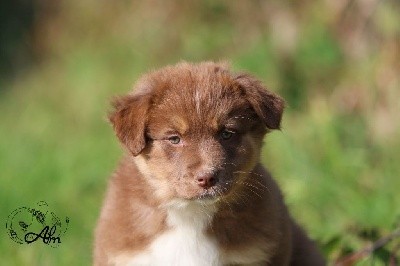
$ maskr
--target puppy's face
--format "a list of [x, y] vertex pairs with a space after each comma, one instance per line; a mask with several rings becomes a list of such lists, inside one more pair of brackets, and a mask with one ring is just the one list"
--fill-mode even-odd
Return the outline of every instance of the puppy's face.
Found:
[[264, 89], [258, 81], [247, 75], [233, 75], [219, 65], [212, 63], [205, 63], [194, 65], [183, 63], [173, 67], [168, 67], [150, 74], [139, 81], [134, 94], [123, 97], [115, 102], [115, 111], [110, 115], [110, 119], [120, 140], [130, 151], [135, 158], [136, 163], [148, 182], [155, 190], [158, 197], [166, 201], [177, 199], [217, 199], [228, 195], [238, 187], [258, 162], [262, 139], [267, 130], [279, 128], [284, 102], [277, 96]]

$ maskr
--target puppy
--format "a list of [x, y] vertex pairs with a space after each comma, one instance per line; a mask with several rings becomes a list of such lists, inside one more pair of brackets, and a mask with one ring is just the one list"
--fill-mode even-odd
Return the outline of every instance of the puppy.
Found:
[[285, 102], [280, 97], [265, 89], [259, 81], [250, 75], [231, 73], [225, 65], [209, 62], [193, 64], [183, 62], [148, 74], [138, 81], [133, 92], [116, 100], [109, 118], [119, 140], [127, 150], [126, 154], [110, 181], [108, 190], [95, 233], [94, 256], [94, 265], [314, 265], [325, 265], [324, 261], [315, 246], [291, 218], [285, 205], [280, 191], [268, 172], [259, 163], [263, 137], [270, 130], [279, 129]]

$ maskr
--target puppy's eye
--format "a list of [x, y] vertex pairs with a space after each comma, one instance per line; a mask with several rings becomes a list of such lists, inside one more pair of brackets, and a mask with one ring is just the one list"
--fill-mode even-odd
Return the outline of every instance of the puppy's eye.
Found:
[[172, 136], [167, 139], [173, 144], [179, 144], [180, 142], [180, 137], [176, 136]]
[[226, 130], [226, 129], [222, 131], [221, 134], [222, 139], [227, 140], [231, 138], [233, 136], [234, 132], [232, 131]]

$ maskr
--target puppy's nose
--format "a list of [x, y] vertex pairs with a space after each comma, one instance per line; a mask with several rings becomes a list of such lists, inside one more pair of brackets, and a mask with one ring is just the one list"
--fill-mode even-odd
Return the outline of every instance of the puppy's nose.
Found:
[[215, 185], [218, 181], [217, 173], [209, 173], [205, 174], [200, 174], [196, 179], [196, 181], [199, 186], [203, 188], [209, 188]]

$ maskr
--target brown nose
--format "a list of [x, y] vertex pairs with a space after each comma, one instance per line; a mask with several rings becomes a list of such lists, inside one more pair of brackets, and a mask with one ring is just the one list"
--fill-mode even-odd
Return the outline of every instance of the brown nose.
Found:
[[197, 184], [201, 187], [204, 188], [209, 188], [215, 185], [218, 181], [217, 173], [206, 173], [208, 174], [203, 174], [199, 175], [196, 179]]

